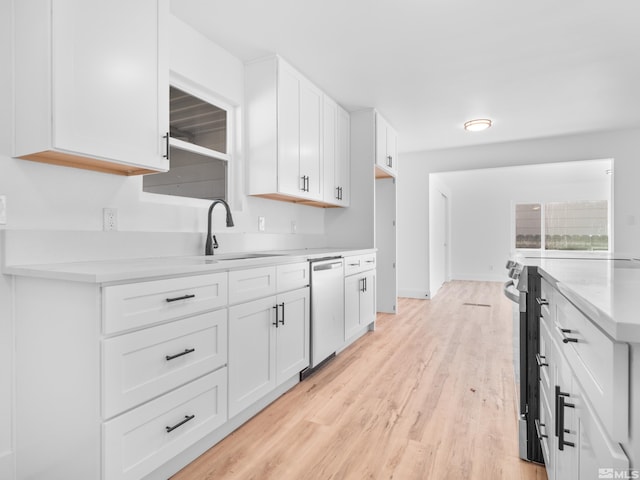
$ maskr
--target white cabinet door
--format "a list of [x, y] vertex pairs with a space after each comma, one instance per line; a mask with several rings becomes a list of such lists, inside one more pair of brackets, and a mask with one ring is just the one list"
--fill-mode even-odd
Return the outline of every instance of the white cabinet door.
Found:
[[376, 276], [375, 271], [368, 271], [364, 276], [364, 289], [361, 293], [360, 298], [360, 326], [371, 324], [375, 319], [376, 313]]
[[[16, 106], [15, 111], [16, 155], [34, 160], [124, 174], [130, 174], [168, 170], [169, 162], [164, 156], [166, 145], [162, 138], [168, 130], [168, 52], [164, 43], [168, 13], [168, 0], [114, 1], [109, 2], [69, 0], [57, 2], [16, 1], [16, 55], [21, 61], [16, 63]], [[48, 57], [30, 55], [32, 48], [48, 52]], [[44, 27], [46, 33], [31, 31]], [[33, 117], [43, 120], [34, 124]]]
[[345, 342], [360, 330], [360, 298], [361, 290], [363, 287], [363, 277], [356, 275], [345, 277]]
[[340, 189], [339, 194], [339, 205], [344, 207], [349, 206], [350, 202], [350, 116], [347, 111], [338, 106], [337, 111], [337, 140], [336, 159], [334, 180], [336, 187]]
[[310, 328], [309, 287], [278, 295], [276, 302], [278, 308], [276, 336], [277, 347], [276, 364], [277, 368], [276, 379], [278, 385], [296, 375], [309, 365]]
[[306, 183], [303, 196], [316, 200], [322, 200], [322, 182], [321, 175], [322, 171], [321, 140], [322, 92], [305, 79], [300, 78], [300, 104], [299, 123], [300, 135], [300, 176], [304, 178]]
[[324, 95], [323, 106], [323, 127], [322, 131], [323, 143], [323, 167], [324, 171], [323, 180], [323, 197], [325, 202], [335, 204], [339, 203], [339, 192], [336, 180], [338, 172], [336, 171], [337, 155], [337, 117], [338, 105], [330, 98]]
[[278, 159], [277, 180], [278, 192], [293, 195], [303, 195], [303, 184], [300, 171], [300, 86], [298, 77], [296, 73], [283, 64], [279, 63], [277, 84], [278, 92], [277, 97], [278, 101], [277, 118], [278, 128], [277, 132], [278, 140]]
[[394, 178], [397, 174], [397, 135], [395, 131], [381, 115], [376, 113], [375, 118], [376, 140], [376, 149], [375, 160], [377, 172], [376, 176], [386, 177], [390, 176]]
[[229, 414], [230, 418], [249, 406], [276, 387], [275, 344], [275, 298], [274, 296], [234, 306], [229, 308], [229, 320], [228, 324], [229, 340], [228, 354], [229, 358], [228, 366], [229, 384]]
[[565, 480], [577, 480], [578, 462], [576, 407], [577, 403], [573, 388], [573, 380], [571, 370], [559, 354], [556, 364], [555, 375], [557, 382], [554, 393], [554, 399], [555, 407], [554, 418], [556, 449], [555, 478]]

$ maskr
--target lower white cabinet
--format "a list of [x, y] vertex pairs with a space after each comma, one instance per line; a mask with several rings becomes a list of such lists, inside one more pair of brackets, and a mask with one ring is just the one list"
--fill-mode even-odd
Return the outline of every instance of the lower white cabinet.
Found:
[[[21, 277], [14, 278], [16, 368], [16, 479], [138, 479], [153, 473], [156, 469], [227, 421], [227, 336], [226, 273], [110, 285]], [[136, 294], [135, 308], [131, 309], [131, 296], [125, 292]], [[222, 307], [218, 294], [225, 291]], [[156, 315], [146, 314], [143, 304]], [[108, 292], [120, 292], [124, 294], [112, 296]]]
[[[558, 291], [551, 289], [549, 283], [543, 279], [543, 304], [548, 303], [542, 310], [540, 321], [540, 350], [537, 355], [540, 368], [540, 417], [537, 423], [538, 436], [541, 443], [549, 480], [587, 480], [612, 477], [600, 477], [601, 469], [612, 469], [616, 472], [626, 472], [629, 467], [629, 461], [620, 443], [613, 436], [625, 422], [619, 420], [628, 418], [628, 362], [627, 345], [614, 342], [601, 332], [596, 330], [594, 325]], [[620, 388], [614, 387], [626, 377], [627, 385]]]
[[352, 273], [345, 276], [345, 342], [362, 331], [364, 327], [374, 322], [376, 315], [376, 287], [375, 254], [370, 254], [345, 258], [345, 273]]
[[239, 413], [273, 390], [278, 385], [297, 374], [309, 365], [309, 287], [256, 300], [231, 307], [229, 312], [229, 418]]
[[178, 454], [227, 421], [227, 368], [222, 368], [182, 387], [121, 415], [103, 424], [104, 452], [104, 478], [111, 479], [136, 480], [154, 471], [172, 457]]

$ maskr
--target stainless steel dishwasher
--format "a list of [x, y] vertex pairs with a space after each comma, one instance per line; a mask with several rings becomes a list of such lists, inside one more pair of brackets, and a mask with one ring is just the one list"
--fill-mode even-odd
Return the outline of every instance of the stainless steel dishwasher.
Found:
[[336, 350], [344, 343], [344, 260], [340, 257], [334, 257], [311, 261], [310, 265], [311, 275], [311, 329], [310, 368], [302, 374], [302, 379], [309, 374], [326, 360], [335, 355]]

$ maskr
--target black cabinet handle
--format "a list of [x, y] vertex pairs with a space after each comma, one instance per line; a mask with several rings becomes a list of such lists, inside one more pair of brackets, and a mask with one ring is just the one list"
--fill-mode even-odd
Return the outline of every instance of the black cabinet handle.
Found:
[[278, 306], [279, 305], [276, 305], [272, 307], [275, 311], [275, 322], [271, 324], [274, 325], [277, 329], [279, 325], [278, 311], [279, 313]]
[[190, 348], [192, 349], [186, 349], [182, 352], [174, 355], [168, 355], [165, 357], [167, 361], [169, 361], [182, 356], [195, 352], [195, 348]]
[[559, 330], [562, 337], [562, 342], [566, 344], [569, 343], [578, 343], [578, 339], [574, 338], [568, 337], [564, 334], [576, 333], [569, 329], [565, 329], [558, 327], [558, 331]]
[[542, 427], [546, 427], [545, 424], [542, 423], [538, 420], [540, 419], [535, 419], [535, 426], [537, 435], [539, 439], [548, 438], [548, 435], [544, 434], [542, 434]]
[[543, 359], [546, 360], [546, 356], [543, 356], [538, 353], [536, 355], [536, 361], [539, 367], [543, 367], [544, 366], [548, 367], [549, 366], [547, 362], [546, 364], [546, 361], [543, 361]]
[[166, 151], [163, 157], [170, 161], [170, 135], [168, 131], [163, 137], [164, 140], [165, 138], [165, 147]]
[[543, 306], [548, 306], [549, 304], [548, 300], [540, 298], [536, 298], [538, 305]]
[[565, 408], [575, 408], [575, 404], [567, 403], [565, 399], [570, 396], [569, 394], [561, 391], [559, 386], [556, 386], [555, 390], [556, 394], [556, 435], [558, 438], [558, 449], [562, 451], [565, 446], [575, 447], [575, 443], [571, 442], [565, 441], [564, 436], [565, 433], [570, 433], [570, 430], [564, 428], [564, 412]]
[[283, 301], [280, 305], [282, 308], [282, 316], [280, 322], [283, 327], [285, 323], [285, 304]]
[[188, 294], [178, 297], [170, 298], [166, 298], [166, 302], [170, 303], [173, 302], [186, 299], [195, 298], [195, 294]]
[[166, 426], [166, 432], [168, 433], [174, 430], [195, 418], [195, 415], [191, 415], [189, 416], [185, 416], [184, 419], [175, 425], [170, 427], [171, 426]]

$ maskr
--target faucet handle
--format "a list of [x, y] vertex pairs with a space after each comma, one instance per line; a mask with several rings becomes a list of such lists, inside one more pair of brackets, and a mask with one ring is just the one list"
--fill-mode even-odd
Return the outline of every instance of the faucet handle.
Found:
[[219, 248], [219, 244], [218, 243], [215, 235], [212, 236], [213, 242], [213, 249], [215, 249]]

